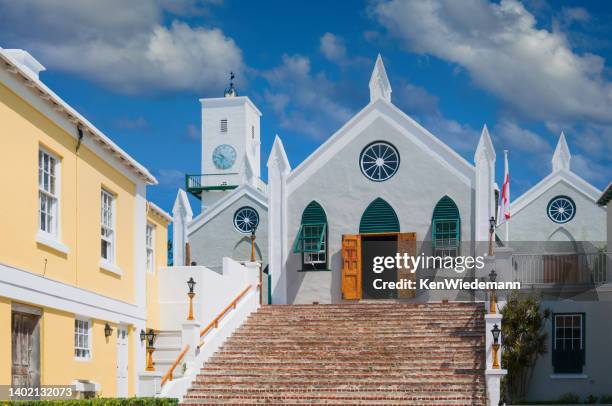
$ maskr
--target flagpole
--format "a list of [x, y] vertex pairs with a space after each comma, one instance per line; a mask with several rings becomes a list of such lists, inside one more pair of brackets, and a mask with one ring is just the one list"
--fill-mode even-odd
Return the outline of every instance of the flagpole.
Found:
[[[504, 175], [505, 177], [508, 172], [508, 150], [504, 150], [504, 157], [505, 171]], [[505, 235], [505, 239], [508, 244], [509, 241], [509, 221], [506, 221]], [[508, 187], [508, 194], [507, 198], [509, 199], [509, 184]]]

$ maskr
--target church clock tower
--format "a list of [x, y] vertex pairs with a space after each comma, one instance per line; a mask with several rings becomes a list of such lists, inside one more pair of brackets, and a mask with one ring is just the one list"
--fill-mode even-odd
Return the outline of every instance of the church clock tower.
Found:
[[224, 93], [224, 97], [200, 99], [202, 110], [202, 145], [201, 174], [198, 179], [188, 179], [188, 187], [191, 192], [201, 197], [203, 212], [225, 196], [232, 190], [244, 184], [249, 184], [254, 187], [263, 190], [265, 186], [260, 178], [260, 121], [261, 113], [247, 96], [239, 96], [233, 83], [234, 76], [232, 73], [230, 84]]

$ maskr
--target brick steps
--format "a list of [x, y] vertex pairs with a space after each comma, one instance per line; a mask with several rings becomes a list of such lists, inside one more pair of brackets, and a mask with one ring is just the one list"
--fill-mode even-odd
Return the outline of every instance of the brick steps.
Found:
[[185, 405], [218, 404], [262, 404], [393, 405], [484, 405], [486, 401], [484, 371], [484, 308], [482, 304], [464, 303], [440, 303], [418, 304], [381, 302], [363, 304], [265, 306], [252, 315], [207, 362], [183, 400]]

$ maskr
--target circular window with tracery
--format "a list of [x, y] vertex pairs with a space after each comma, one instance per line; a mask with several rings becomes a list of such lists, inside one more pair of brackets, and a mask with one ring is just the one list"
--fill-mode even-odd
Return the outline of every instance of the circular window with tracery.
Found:
[[557, 223], [565, 223], [570, 221], [575, 215], [576, 211], [576, 207], [574, 201], [570, 198], [566, 196], [557, 196], [550, 201], [547, 208], [547, 213], [549, 218], [553, 221]]
[[397, 149], [392, 145], [386, 142], [381, 141], [377, 141], [365, 147], [360, 156], [360, 167], [363, 174], [370, 180], [379, 182], [384, 181], [392, 177], [397, 171], [399, 167], [400, 159]]
[[234, 225], [237, 230], [242, 233], [250, 233], [253, 229], [258, 227], [259, 221], [259, 216], [257, 212], [254, 208], [246, 206], [238, 209], [234, 215]]

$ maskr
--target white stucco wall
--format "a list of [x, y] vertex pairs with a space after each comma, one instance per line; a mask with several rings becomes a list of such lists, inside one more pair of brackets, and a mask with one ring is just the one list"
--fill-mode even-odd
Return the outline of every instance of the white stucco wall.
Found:
[[612, 353], [609, 349], [609, 345], [612, 340], [612, 320], [610, 316], [612, 312], [612, 303], [608, 301], [575, 301], [543, 301], [541, 307], [550, 309], [552, 313], [585, 313], [585, 364], [583, 368], [583, 374], [571, 376], [555, 375], [552, 363], [552, 345], [553, 341], [552, 320], [548, 320], [543, 329], [547, 334], [547, 353], [538, 358], [534, 370], [527, 395], [528, 400], [557, 400], [563, 395], [570, 392], [578, 395], [583, 399], [590, 395], [600, 396], [612, 394], [612, 374], [610, 374], [610, 366], [612, 362]]
[[[555, 232], [564, 229], [572, 236], [574, 241], [588, 241], [595, 242], [597, 246], [602, 245], [606, 239], [606, 211], [592, 200], [565, 181], [560, 181], [548, 189], [521, 210], [513, 213], [509, 225], [509, 233], [510, 241], [532, 241], [537, 242], [548, 241]], [[547, 216], [547, 207], [552, 198], [560, 195], [568, 196], [573, 200], [576, 206], [576, 213], [573, 219], [566, 223], [560, 224], [554, 222]], [[505, 227], [497, 231], [500, 236], [505, 236]]]
[[247, 206], [253, 207], [259, 213], [259, 224], [256, 234], [256, 256], [258, 261], [263, 261], [264, 269], [267, 264], [267, 243], [268, 239], [267, 212], [266, 207], [248, 195], [243, 195], [202, 226], [190, 232], [189, 237], [192, 261], [200, 265], [212, 268], [219, 268], [222, 264], [223, 257], [228, 257], [238, 261], [250, 261], [251, 249], [250, 234], [241, 233], [234, 227], [233, 220], [235, 212], [242, 207]]
[[[361, 131], [353, 135], [347, 134], [352, 139], [333, 158], [320, 166], [313, 175], [290, 192], [288, 198], [286, 246], [291, 249], [300, 226], [303, 209], [315, 199], [326, 212], [329, 232], [328, 266], [332, 271], [297, 272], [301, 267], [301, 255], [290, 253], [285, 265], [287, 276], [287, 303], [310, 303], [314, 301], [325, 303], [341, 301], [341, 242], [343, 234], [358, 234], [361, 215], [375, 198], [381, 197], [391, 205], [397, 214], [402, 232], [416, 232], [418, 241], [431, 241], [431, 219], [434, 208], [439, 199], [447, 195], [455, 201], [461, 216], [461, 241], [471, 241], [473, 234], [473, 189], [446, 164], [442, 163], [425, 151], [423, 146], [414, 142], [383, 118], [379, 117]], [[361, 172], [358, 159], [364, 147], [370, 143], [379, 140], [393, 144], [400, 152], [400, 166], [398, 172], [389, 180], [382, 182], [374, 182], [366, 178]], [[315, 161], [313, 165], [321, 164]]]

